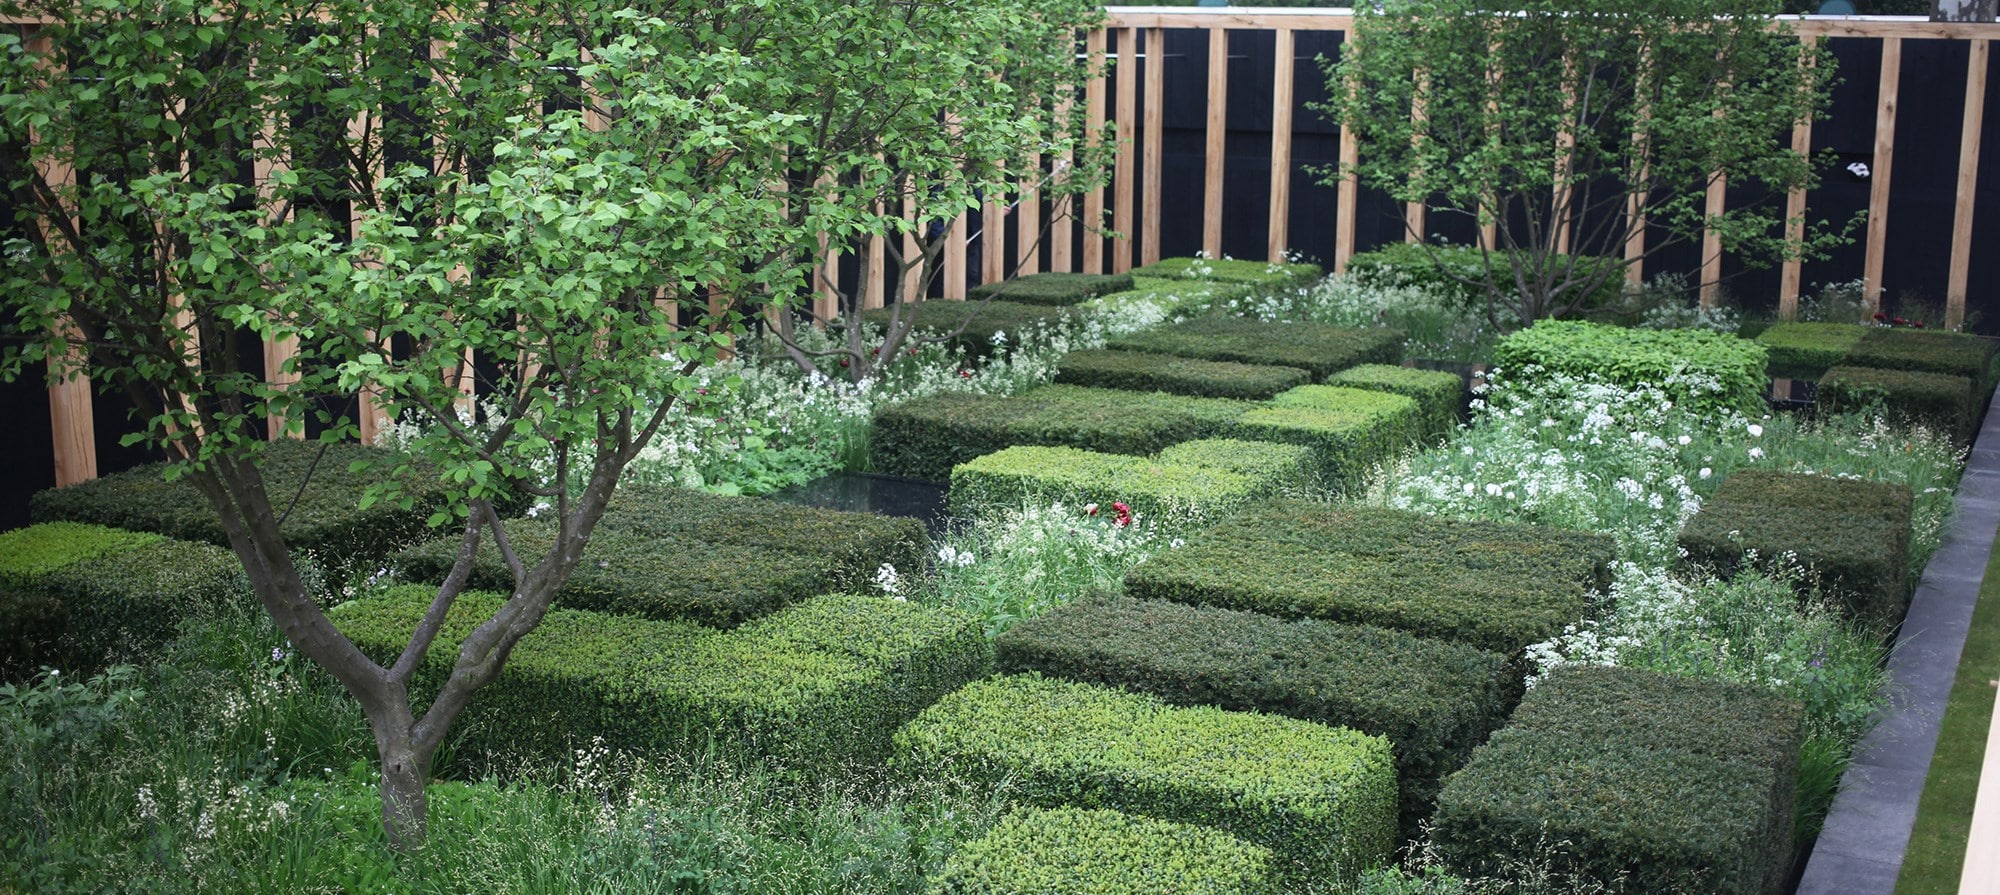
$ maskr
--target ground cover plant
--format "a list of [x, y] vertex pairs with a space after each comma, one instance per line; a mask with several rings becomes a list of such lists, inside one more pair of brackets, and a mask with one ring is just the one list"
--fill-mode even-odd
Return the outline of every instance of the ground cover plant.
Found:
[[1188, 895], [1269, 895], [1276, 893], [1272, 852], [1212, 829], [1122, 814], [1113, 810], [1021, 809], [1002, 818], [987, 835], [961, 846], [935, 881], [936, 895], [1001, 895], [1025, 892], [1071, 892], [1098, 895], [1153, 895], [1164, 892]]
[[1241, 318], [1212, 315], [1191, 318], [1171, 325], [1110, 340], [1107, 347], [1203, 360], [1293, 367], [1307, 370], [1317, 382], [1342, 369], [1365, 363], [1398, 363], [1402, 357], [1401, 332], [1379, 327], [1359, 329], [1296, 323], [1276, 324]]
[[1212, 518], [1251, 498], [1292, 490], [1305, 490], [1317, 481], [1308, 448], [1296, 445], [1228, 439], [1207, 439], [1177, 444], [1150, 458], [1092, 452], [1064, 447], [1014, 446], [955, 466], [951, 475], [950, 506], [956, 515], [966, 518], [989, 517], [1024, 505], [1062, 503], [1077, 507], [1092, 506], [1115, 517], [1121, 514], [1178, 515], [1196, 520]]
[[933, 300], [898, 308], [876, 308], [859, 315], [862, 323], [885, 327], [893, 318], [906, 320], [913, 332], [942, 338], [950, 345], [973, 357], [1007, 353], [1011, 348], [1010, 336], [1031, 328], [1051, 328], [1070, 323], [1077, 312], [1069, 307], [995, 299], [959, 301]]

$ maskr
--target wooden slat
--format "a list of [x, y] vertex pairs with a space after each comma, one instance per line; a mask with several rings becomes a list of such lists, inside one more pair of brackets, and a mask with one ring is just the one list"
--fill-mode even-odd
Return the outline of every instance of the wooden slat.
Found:
[[826, 233], [820, 233], [819, 238], [819, 262], [815, 271], [815, 294], [814, 312], [816, 325], [822, 325], [839, 316], [838, 261], [840, 253]]
[[1864, 296], [1867, 308], [1871, 313], [1879, 309], [1888, 220], [1888, 210], [1893, 164], [1894, 142], [1902, 50], [1901, 37], [1888, 37], [1883, 42], [1874, 154], [1870, 169], [1871, 184], [1864, 264]]
[[1268, 228], [1267, 259], [1270, 263], [1283, 263], [1289, 244], [1289, 200], [1292, 159], [1292, 137], [1295, 96], [1295, 33], [1288, 29], [1278, 29], [1275, 34], [1270, 198]]
[[[1046, 238], [1050, 245], [1050, 270], [1064, 272], [1075, 271], [1074, 248], [1074, 228], [1075, 206], [1074, 197], [1066, 192], [1057, 192], [1057, 198], [1050, 203], [1050, 220]], [[1056, 112], [1057, 120], [1063, 122], [1066, 128], [1074, 105], [1068, 96], [1057, 101]], [[1073, 162], [1073, 153], [1066, 150], [1059, 158], [1059, 163], [1066, 166]], [[1067, 179], [1066, 175], [1052, 179], [1053, 184]]]
[[967, 247], [969, 227], [968, 215], [961, 213], [951, 223], [943, 250], [942, 271], [943, 282], [942, 297], [951, 300], [964, 300], [967, 294], [968, 262]]
[[1986, 39], [1971, 40], [1962, 126], [1950, 265], [1948, 279], [1946, 325], [1950, 328], [1959, 328], [1965, 320], [1979, 157], [1981, 153], [1984, 109], [1990, 46]]
[[[1649, 190], [1639, 189], [1627, 195], [1625, 213], [1625, 237], [1624, 242], [1625, 278], [1627, 283], [1636, 286], [1643, 284], [1647, 218], [1645, 211], [1649, 198]], [[1631, 144], [1638, 149], [1638, 172], [1633, 182], [1643, 185], [1650, 179], [1649, 126], [1650, 104], [1644, 97], [1650, 96], [1651, 56], [1648, 50], [1642, 49], [1636, 88], [1641, 99], [1635, 113]]]
[[1108, 7], [1107, 27], [1208, 29], [1213, 28], [1231, 28], [1249, 30], [1305, 30], [1309, 31], [1346, 30], [1351, 26], [1353, 15], [1349, 8], [1265, 10], [1222, 8], [1200, 10], [1181, 7]]
[[[1721, 286], [1722, 253], [1720, 235], [1714, 228], [1704, 226], [1702, 240], [1699, 300], [1702, 307], [1713, 307], [1719, 299]], [[1719, 216], [1726, 210], [1727, 174], [1718, 173], [1711, 178], [1707, 188], [1704, 215], [1711, 218]]]
[[1145, 86], [1144, 95], [1141, 203], [1143, 207], [1141, 223], [1140, 264], [1149, 265], [1160, 260], [1160, 210], [1163, 180], [1162, 175], [1164, 91], [1164, 30], [1153, 28], [1146, 32]]
[[[1358, 161], [1358, 141], [1352, 129], [1344, 126], [1340, 128], [1338, 162], [1341, 172], [1336, 189], [1336, 227], [1334, 257], [1334, 273], [1344, 273], [1356, 247], [1357, 228], [1358, 184], [1352, 168]], [[1343, 54], [1352, 46], [1355, 35], [1350, 31], [1345, 34], [1341, 50]]]
[[1135, 193], [1133, 178], [1134, 169], [1132, 148], [1137, 114], [1137, 29], [1125, 28], [1118, 31], [1118, 57], [1114, 73], [1117, 78], [1115, 114], [1117, 147], [1114, 171], [1112, 227], [1119, 235], [1112, 240], [1111, 273], [1124, 273], [1132, 268], [1132, 234]]
[[988, 284], [1001, 282], [1005, 279], [1006, 257], [1006, 208], [998, 202], [988, 201], [984, 206], [980, 236], [982, 264], [982, 282]]
[[[1034, 274], [1040, 272], [1039, 255], [1042, 241], [1041, 232], [1041, 191], [1032, 183], [1024, 183], [1021, 188], [1026, 191], [1016, 205], [1017, 238], [1014, 276]], [[1039, 181], [1043, 156], [1037, 153], [1029, 156], [1029, 177]]]
[[1566, 56], [1562, 66], [1563, 122], [1557, 133], [1557, 152], [1551, 200], [1555, 251], [1559, 254], [1571, 254], [1573, 193], [1569, 181], [1574, 171], [1574, 151], [1577, 137], [1569, 124], [1574, 116], [1577, 97], [1578, 75], [1574, 59]]
[[[867, 238], [865, 245], [860, 287], [863, 296], [861, 306], [864, 310], [883, 307], [885, 302], [885, 281], [886, 241], [883, 234], [875, 233]], [[884, 213], [879, 201], [875, 209], [877, 214]]]
[[[1082, 266], [1085, 273], [1099, 274], [1104, 272], [1104, 240], [1101, 233], [1104, 223], [1105, 197], [1103, 188], [1098, 186], [1085, 193], [1082, 256]], [[1087, 141], [1093, 148], [1101, 143], [1101, 131], [1107, 119], [1106, 107], [1107, 91], [1106, 79], [1101, 74], [1086, 81], [1085, 90]], [[1086, 53], [1091, 60], [1102, 59], [1106, 49], [1107, 34], [1103, 29], [1090, 31], [1086, 36]]]
[[1203, 215], [1204, 219], [1202, 248], [1209, 258], [1221, 258], [1222, 211], [1226, 149], [1228, 51], [1228, 31], [1214, 27], [1209, 32], [1209, 50]]
[[[1782, 320], [1796, 320], [1799, 299], [1802, 289], [1802, 259], [1791, 259], [1782, 262], [1778, 317]], [[1788, 240], [1795, 243], [1804, 238], [1807, 193], [1804, 188], [1796, 188], [1788, 192], [1785, 216]], [[1811, 118], [1795, 124], [1792, 135], [1792, 151], [1802, 156], [1810, 154], [1811, 136]], [[1808, 50], [1816, 47], [1816, 38], [1801, 37]]]
[[1992, 24], [1931, 22], [1922, 17], [1882, 16], [1795, 19], [1791, 17], [1779, 17], [1779, 21], [1795, 21], [1794, 27], [1801, 36], [1870, 38], [1889, 40], [1914, 39], [1983, 39], [1992, 35], [1994, 28]]
[[[1422, 243], [1427, 225], [1428, 202], [1420, 200], [1405, 203], [1405, 241], [1409, 243]], [[1419, 144], [1422, 139], [1422, 124], [1425, 120], [1424, 98], [1428, 91], [1428, 74], [1422, 71], [1412, 74], [1417, 87], [1412, 101], [1411, 118], [1413, 125], [1412, 146]]]
[[[48, 388], [55, 482], [60, 487], [96, 478], [98, 473], [94, 423], [94, 396], [91, 382], [83, 371], [86, 361], [81, 349], [72, 348], [67, 355], [48, 357], [47, 367], [52, 383]], [[59, 159], [45, 157], [37, 160], [37, 176], [53, 189], [74, 184], [74, 170]], [[52, 52], [51, 40], [34, 32], [34, 28], [25, 28], [24, 43], [27, 52], [45, 57]], [[68, 317], [59, 317], [54, 325], [58, 335], [73, 343], [81, 342], [81, 334]]]

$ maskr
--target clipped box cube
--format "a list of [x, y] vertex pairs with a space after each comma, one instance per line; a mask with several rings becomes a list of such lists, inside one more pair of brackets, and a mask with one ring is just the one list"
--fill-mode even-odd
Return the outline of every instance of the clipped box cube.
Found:
[[1370, 363], [1394, 364], [1401, 362], [1403, 335], [1399, 330], [1384, 328], [1345, 328], [1322, 324], [1293, 322], [1273, 323], [1238, 317], [1211, 315], [1111, 339], [1106, 347], [1212, 361], [1292, 367], [1307, 370], [1316, 382], [1349, 367]]
[[1103, 809], [1017, 809], [1001, 819], [988, 833], [959, 847], [932, 883], [931, 895], [1020, 895], [1024, 893], [1089, 893], [1093, 895], [1277, 895], [1273, 853], [1218, 830], [1130, 815]]

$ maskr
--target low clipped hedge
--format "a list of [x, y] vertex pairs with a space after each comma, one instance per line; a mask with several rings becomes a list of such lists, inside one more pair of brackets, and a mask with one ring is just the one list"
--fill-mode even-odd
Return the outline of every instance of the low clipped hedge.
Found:
[[1510, 871], [1507, 859], [1545, 861], [1555, 881], [1593, 882], [1616, 891], [1697, 895], [1767, 895], [1780, 891], [1790, 863], [1797, 762], [1804, 735], [1801, 706], [1754, 688], [1617, 667], [1573, 667], [1554, 672], [1529, 692], [1509, 724], [1474, 753], [1466, 767], [1446, 780], [1433, 822], [1433, 842], [1444, 865], [1465, 876], [1500, 876]]
[[1152, 694], [1178, 705], [1212, 705], [1231, 710], [1269, 712], [1386, 737], [1394, 749], [1401, 788], [1401, 831], [1404, 838], [1417, 836], [1419, 822], [1428, 815], [1441, 778], [1462, 765], [1468, 753], [1504, 720], [1520, 687], [1503, 656], [1469, 647], [1385, 629], [1306, 620], [1288, 621], [1257, 613], [1096, 595], [1010, 627], [997, 641], [998, 666], [1003, 673], [1034, 671], [1065, 679], [1116, 686]]
[[[975, 358], [1009, 353], [1007, 346], [1018, 344], [1023, 331], [1054, 328], [1073, 322], [1077, 314], [1075, 309], [992, 299], [973, 301], [931, 300], [894, 307], [875, 308], [862, 312], [863, 323], [885, 327], [899, 314], [902, 321], [910, 322], [913, 331], [930, 336], [951, 336], [947, 341]], [[996, 335], [1005, 333], [1005, 344], [995, 342]]]
[[1020, 809], [1006, 815], [985, 835], [961, 846], [933, 881], [931, 895], [1022, 895], [1026, 893], [1087, 893], [1091, 895], [1277, 895], [1272, 852], [1217, 830], [1098, 809], [1057, 808], [1053, 809]]
[[1788, 553], [1817, 574], [1820, 584], [1842, 602], [1850, 616], [1886, 633], [1901, 621], [1910, 596], [1909, 551], [1914, 496], [1908, 486], [1761, 469], [1745, 469], [1734, 472], [1682, 527], [1678, 538], [1687, 562], [1727, 572], [1739, 567], [1748, 551], [1755, 551], [1760, 566], [1778, 565]]
[[1398, 510], [1279, 499], [1249, 503], [1191, 538], [1185, 547], [1156, 555], [1127, 572], [1124, 591], [1128, 596], [1251, 611], [1287, 618], [1308, 618], [1397, 629], [1515, 656], [1527, 645], [1547, 639], [1586, 615], [1589, 591], [1607, 586], [1614, 542], [1605, 536], [1527, 525], [1442, 519]]
[[1364, 483], [1370, 469], [1423, 440], [1419, 407], [1413, 399], [1396, 394], [1328, 385], [1305, 385], [1280, 393], [1268, 403], [1245, 412], [1229, 431], [1238, 438], [1303, 445], [1312, 451], [1316, 478], [1323, 486], [1337, 490], [1351, 490]]
[[1166, 259], [1131, 271], [1135, 277], [1205, 281], [1243, 284], [1266, 290], [1308, 286], [1325, 275], [1319, 265], [1304, 263], [1276, 264], [1246, 260], [1177, 257]]
[[870, 444], [873, 471], [940, 481], [948, 480], [954, 466], [1015, 445], [1065, 446], [1106, 453], [1148, 455], [1179, 442], [1221, 435], [1250, 405], [1231, 400], [1051, 384], [1012, 396], [943, 393], [877, 409]]
[[1113, 338], [1107, 343], [1110, 348], [1213, 361], [1292, 367], [1307, 370], [1316, 382], [1349, 367], [1369, 363], [1393, 364], [1402, 361], [1402, 332], [1386, 328], [1345, 328], [1322, 324], [1293, 322], [1275, 323], [1218, 315], [1192, 318], [1176, 324]]
[[1920, 424], [1939, 432], [1948, 433], [1962, 442], [1971, 439], [1979, 418], [1974, 381], [1964, 376], [1837, 365], [1820, 378], [1817, 388], [1817, 403], [1820, 408], [1835, 412], [1857, 411], [1878, 408], [1889, 417], [1903, 422]]
[[1396, 830], [1396, 784], [1390, 747], [1379, 737], [1288, 718], [1205, 707], [1172, 707], [1156, 698], [1098, 686], [1016, 674], [979, 681], [939, 700], [894, 735], [898, 765], [961, 779], [1009, 785], [1011, 794], [1035, 805], [1104, 807], [1160, 819], [1213, 827], [1272, 850], [1286, 863], [1285, 872], [1308, 877], [1343, 877], [1382, 864], [1392, 852]]
[[[480, 692], [461, 723], [461, 747], [495, 755], [560, 756], [598, 736], [610, 747], [657, 753], [687, 753], [716, 743], [803, 772], [830, 771], [874, 762], [887, 755], [891, 732], [937, 697], [987, 673], [991, 655], [979, 621], [966, 614], [878, 597], [835, 595], [818, 597], [733, 630], [575, 610], [552, 609], [538, 628], [519, 642], [499, 677]], [[433, 595], [431, 587], [404, 586], [377, 597], [336, 606], [331, 617], [364, 652], [379, 661], [397, 657]], [[505, 596], [475, 591], [460, 595], [413, 685], [418, 692], [434, 692], [448, 674], [462, 639], [504, 602]]]
[[[1378, 287], [1413, 286], [1450, 298], [1462, 308], [1483, 307], [1486, 299], [1487, 260], [1478, 246], [1430, 245], [1400, 242], [1350, 256], [1348, 273], [1364, 284]], [[1581, 307], [1585, 311], [1616, 306], [1622, 297], [1623, 277], [1607, 271], [1600, 286], [1583, 300]], [[1565, 271], [1580, 267], [1575, 274], [1579, 279], [1597, 273], [1592, 269], [1620, 265], [1620, 260], [1601, 256], [1565, 256]], [[1495, 251], [1490, 260], [1495, 278], [1503, 285], [1514, 283], [1513, 258], [1504, 252]]]
[[[1229, 440], [1224, 446], [1208, 442], [1173, 455], [1187, 459], [1145, 458], [1094, 452], [1064, 447], [1014, 446], [956, 466], [951, 475], [950, 504], [955, 515], [970, 518], [994, 516], [1032, 501], [1043, 504], [1057, 500], [1072, 506], [1124, 502], [1142, 516], [1187, 515], [1205, 519], [1255, 497], [1271, 494], [1288, 485], [1305, 484], [1311, 471], [1307, 449], [1292, 445]], [[1224, 451], [1237, 454], [1227, 465], [1209, 460]]]
[[[350, 472], [350, 466], [359, 463], [374, 469], [405, 460], [390, 452], [350, 443], [325, 443], [283, 439], [266, 445], [261, 462], [262, 477], [289, 548], [313, 554], [337, 581], [365, 568], [400, 548], [433, 535], [426, 518], [444, 505], [448, 496], [435, 468], [410, 459], [410, 473], [401, 477], [405, 495], [414, 501], [407, 511], [386, 500], [363, 510], [359, 505], [369, 487], [387, 476], [383, 471]], [[30, 515], [37, 522], [66, 521], [92, 523], [228, 547], [229, 543], [219, 519], [189, 477], [166, 481], [164, 464], [146, 464], [90, 481], [41, 492], [31, 500]], [[503, 515], [519, 505], [502, 505]]]
[[[918, 520], [804, 507], [756, 498], [722, 496], [680, 489], [625, 488], [617, 493], [588, 545], [582, 562], [558, 594], [557, 605], [663, 619], [684, 619], [715, 626], [732, 626], [824, 592], [865, 589], [882, 563], [906, 572], [920, 569], [928, 552], [928, 536]], [[397, 555], [392, 562], [399, 577], [410, 581], [442, 582], [456, 558], [461, 538], [454, 536], [426, 542]], [[513, 575], [489, 537], [482, 540], [468, 587], [511, 592]], [[507, 530], [514, 550], [525, 559], [546, 554], [555, 537], [556, 519], [536, 519], [511, 522]]]
[[1098, 296], [1128, 291], [1134, 288], [1134, 278], [1129, 274], [1097, 274], [1054, 272], [1045, 272], [1019, 277], [999, 283], [982, 285], [969, 290], [968, 299], [975, 300], [991, 298], [1024, 304], [1050, 306], [1065, 306], [1078, 304]]
[[1255, 287], [1241, 283], [1134, 276], [1134, 284], [1129, 290], [1103, 295], [1089, 301], [1082, 307], [1103, 311], [1119, 311], [1141, 302], [1154, 305], [1170, 312], [1195, 313], [1253, 297], [1260, 291]]
[[1366, 364], [1341, 371], [1326, 379], [1327, 385], [1383, 392], [1405, 396], [1416, 402], [1418, 415], [1415, 431], [1424, 444], [1435, 444], [1451, 433], [1459, 423], [1465, 383], [1457, 374], [1378, 364]]
[[174, 634], [181, 620], [201, 608], [218, 605], [240, 593], [241, 566], [233, 553], [214, 546], [88, 524], [59, 522], [41, 524], [0, 534], [0, 648], [0, 673], [15, 675], [45, 664], [66, 668], [89, 667], [132, 656]]
[[1517, 376], [1529, 368], [1612, 382], [1627, 387], [1660, 386], [1682, 406], [1753, 411], [1761, 408], [1767, 381], [1768, 354], [1760, 344], [1731, 335], [1693, 329], [1663, 330], [1632, 329], [1577, 321], [1544, 320], [1502, 338], [1495, 348], [1496, 365], [1507, 374]]
[[1292, 367], [1198, 360], [1144, 352], [1115, 350], [1086, 350], [1068, 353], [1059, 360], [1055, 381], [1075, 385], [1141, 391], [1156, 391], [1196, 396], [1261, 400], [1311, 380], [1307, 371]]
[[1870, 327], [1843, 361], [1846, 365], [1963, 376], [1981, 384], [1982, 394], [1991, 387], [1994, 350], [1993, 343], [1976, 335], [1932, 330]]
[[1772, 325], [1758, 335], [1756, 341], [1768, 351], [1768, 370], [1773, 377], [1816, 379], [1832, 367], [1845, 363], [1847, 356], [1868, 332], [1867, 328], [1857, 324], [1821, 322], [1781, 322]]

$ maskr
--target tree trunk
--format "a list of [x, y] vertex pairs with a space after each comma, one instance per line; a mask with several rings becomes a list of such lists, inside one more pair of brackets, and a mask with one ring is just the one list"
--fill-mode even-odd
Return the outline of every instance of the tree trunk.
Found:
[[405, 740], [401, 742], [385, 742], [378, 748], [381, 770], [382, 817], [389, 847], [397, 853], [407, 853], [422, 845], [427, 835], [427, 810], [426, 787], [431, 756], [420, 754], [419, 750]]

